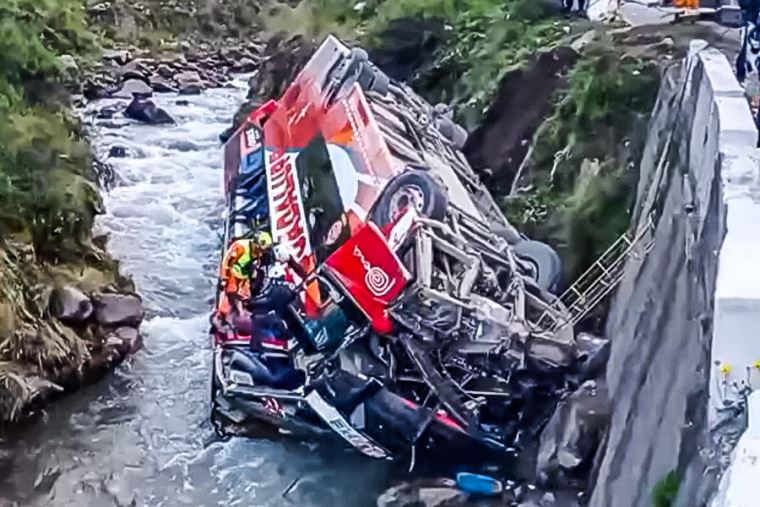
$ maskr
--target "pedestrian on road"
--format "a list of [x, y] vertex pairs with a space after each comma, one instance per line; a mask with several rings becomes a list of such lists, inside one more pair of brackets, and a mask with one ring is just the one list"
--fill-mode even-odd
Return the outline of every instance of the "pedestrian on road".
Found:
[[[752, 56], [757, 56], [757, 50], [753, 46], [754, 41], [756, 44], [757, 34], [757, 24], [760, 13], [760, 0], [740, 0], [744, 24], [741, 48], [736, 60], [736, 74], [738, 82], [743, 83], [748, 73], [752, 71]], [[755, 55], [748, 55], [748, 51], [752, 51]]]
[[[576, 0], [563, 0], [563, 6], [565, 11], [570, 12], [573, 10], [573, 6]], [[584, 13], [586, 9], [586, 0], [577, 0], [577, 12]]]

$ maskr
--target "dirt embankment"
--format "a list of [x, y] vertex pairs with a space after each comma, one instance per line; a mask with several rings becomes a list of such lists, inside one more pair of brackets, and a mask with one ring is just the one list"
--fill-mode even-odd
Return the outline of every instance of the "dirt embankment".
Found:
[[501, 80], [497, 93], [480, 124], [469, 136], [464, 151], [470, 163], [480, 174], [493, 193], [504, 196], [509, 194], [518, 172], [531, 146], [533, 136], [553, 108], [553, 100], [558, 90], [563, 90], [567, 84], [567, 74], [578, 58], [578, 52], [568, 47], [561, 47], [536, 55], [527, 66], [507, 72]]

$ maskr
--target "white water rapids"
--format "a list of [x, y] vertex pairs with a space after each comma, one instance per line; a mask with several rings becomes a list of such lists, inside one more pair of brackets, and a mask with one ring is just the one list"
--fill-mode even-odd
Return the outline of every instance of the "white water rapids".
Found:
[[[116, 186], [104, 196], [107, 212], [99, 221], [98, 232], [109, 233], [109, 251], [122, 262], [123, 271], [133, 276], [149, 313], [143, 326], [145, 348], [105, 380], [52, 405], [43, 420], [26, 429], [11, 446], [16, 459], [10, 477], [0, 478], [0, 504], [75, 506], [147, 505], [152, 506], [193, 505], [260, 506], [278, 505], [333, 506], [372, 505], [388, 479], [386, 466], [339, 448], [327, 449], [287, 438], [217, 440], [208, 421], [210, 349], [208, 335], [208, 319], [219, 254], [223, 195], [221, 191], [221, 148], [218, 137], [245, 96], [243, 80], [231, 88], [211, 90], [193, 98], [164, 94], [152, 99], [176, 118], [176, 126], [145, 126], [117, 115], [111, 120], [94, 120], [92, 142], [103, 159], [113, 145], [126, 148], [127, 157], [108, 159], [117, 176]], [[92, 120], [96, 111], [119, 101], [107, 100], [91, 105], [86, 117]]]

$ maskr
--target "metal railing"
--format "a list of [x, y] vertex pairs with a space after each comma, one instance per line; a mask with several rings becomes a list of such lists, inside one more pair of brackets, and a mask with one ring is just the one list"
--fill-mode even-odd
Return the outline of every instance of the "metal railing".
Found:
[[[626, 264], [629, 259], [643, 260], [653, 247], [654, 241], [654, 221], [650, 215], [645, 224], [636, 231], [630, 231], [624, 234], [604, 252], [596, 262], [568, 289], [564, 292], [553, 306], [554, 312], [546, 311], [539, 320], [539, 327], [556, 332], [566, 326], [575, 326], [615, 288], [623, 279]], [[566, 320], [557, 319], [556, 315], [568, 315]], [[560, 312], [561, 305], [566, 308], [566, 312]]]

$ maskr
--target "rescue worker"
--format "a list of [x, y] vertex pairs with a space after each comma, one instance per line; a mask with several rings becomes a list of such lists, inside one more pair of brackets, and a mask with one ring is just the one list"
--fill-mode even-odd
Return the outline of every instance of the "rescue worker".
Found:
[[699, 9], [699, 0], [675, 0], [675, 7], [680, 8], [691, 10], [695, 10]]
[[268, 262], [266, 258], [272, 246], [272, 238], [268, 232], [262, 231], [257, 234], [254, 239], [236, 239], [230, 246], [223, 259], [220, 277], [220, 281], [233, 310], [239, 310], [241, 304], [251, 299], [252, 295], [257, 293], [263, 283], [264, 276], [263, 267]]

